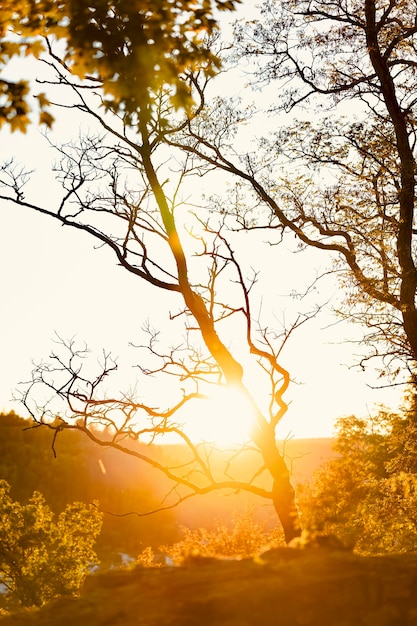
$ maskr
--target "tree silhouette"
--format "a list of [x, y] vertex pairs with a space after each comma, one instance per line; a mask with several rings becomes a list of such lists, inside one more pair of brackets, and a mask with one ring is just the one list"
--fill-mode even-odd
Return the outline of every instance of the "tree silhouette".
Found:
[[261, 20], [246, 24], [241, 22], [236, 31], [237, 55], [252, 62], [254, 85], [277, 84], [271, 108], [276, 113], [290, 112], [293, 122], [283, 129], [279, 123], [262, 142], [249, 168], [233, 168], [214, 155], [218, 147], [198, 151], [246, 181], [267, 208], [256, 222], [257, 227], [281, 228], [296, 235], [302, 247], [313, 247], [331, 254], [345, 294], [341, 308], [343, 316], [362, 325], [364, 342], [370, 350], [360, 363], [364, 368], [370, 358], [379, 357], [381, 374], [394, 378], [401, 372], [400, 383], [415, 382], [415, 364], [417, 356], [417, 313], [415, 304], [417, 283], [415, 251], [415, 218], [416, 124], [414, 115], [416, 83], [416, 4], [400, 0], [387, 3], [364, 0], [349, 2], [279, 2], [269, 0], [263, 4]]
[[[28, 174], [8, 163], [4, 167], [2, 200], [49, 217], [67, 227], [88, 234], [96, 243], [109, 249], [124, 270], [165, 293], [168, 311], [172, 303], [177, 309], [171, 319], [183, 322], [184, 341], [175, 347], [159, 348], [158, 331], [148, 327], [147, 361], [139, 363], [145, 376], [166, 375], [179, 381], [175, 400], [165, 407], [160, 395], [156, 403], [143, 402], [133, 393], [110, 395], [106, 392], [107, 378], [118, 366], [109, 353], [104, 353], [100, 364], [92, 375], [86, 349], [72, 341], [61, 340], [50, 361], [35, 367], [32, 382], [23, 393], [23, 402], [37, 424], [50, 428], [56, 438], [63, 429], [78, 429], [99, 445], [112, 447], [142, 460], [161, 472], [173, 483], [170, 499], [164, 501], [159, 509], [172, 507], [191, 496], [216, 490], [245, 491], [267, 498], [273, 503], [288, 542], [301, 532], [289, 472], [276, 441], [276, 428], [288, 408], [284, 396], [290, 382], [290, 375], [280, 362], [280, 352], [292, 331], [307, 320], [309, 315], [298, 317], [281, 336], [256, 323], [251, 308], [251, 291], [257, 275], [247, 278], [230, 239], [234, 224], [233, 218], [186, 211], [183, 188], [192, 176], [201, 176], [210, 169], [204, 163], [196, 164], [181, 147], [167, 159], [167, 146], [188, 127], [191, 119], [203, 115], [205, 93], [209, 80], [204, 72], [188, 70], [184, 78], [196, 103], [193, 109], [177, 110], [170, 90], [158, 90], [150, 100], [140, 103], [135, 111], [101, 110], [104, 95], [99, 86], [76, 79], [53, 51], [45, 60], [54, 76], [49, 82], [62, 92], [62, 105], [87, 115], [101, 130], [100, 134], [83, 135], [78, 144], [57, 146], [61, 160], [55, 166], [55, 175], [62, 185], [62, 194], [55, 207], [25, 200], [23, 190]], [[259, 455], [259, 467], [249, 478], [234, 476], [233, 461], [239, 451], [233, 453], [220, 477], [211, 467], [211, 446], [192, 441], [181, 424], [181, 411], [190, 403], [204, 398], [211, 385], [223, 385], [236, 391], [253, 412], [252, 447]], [[129, 447], [129, 439], [164, 440], [169, 433], [188, 448], [188, 458], [182, 467], [171, 467], [155, 459], [151, 452], [139, 452]], [[258, 404], [245, 379], [251, 378], [250, 367], [255, 367], [269, 385], [264, 409]], [[239, 350], [229, 348], [230, 338], [238, 330]], [[266, 475], [270, 478], [266, 487], [261, 481]], [[230, 131], [225, 122], [224, 137]]]

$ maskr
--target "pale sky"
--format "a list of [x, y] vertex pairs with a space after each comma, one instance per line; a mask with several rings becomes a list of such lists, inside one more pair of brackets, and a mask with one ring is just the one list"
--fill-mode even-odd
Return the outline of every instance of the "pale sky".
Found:
[[[131, 366], [138, 360], [137, 353], [128, 347], [129, 341], [137, 341], [141, 327], [148, 317], [155, 326], [169, 327], [169, 311], [176, 307], [169, 302], [169, 297], [142, 283], [119, 268], [108, 252], [95, 249], [88, 236], [64, 229], [46, 218], [2, 202], [0, 206], [0, 286], [3, 302], [0, 330], [0, 410], [13, 409], [24, 416], [23, 407], [11, 399], [18, 382], [30, 379], [31, 362], [48, 358], [55, 332], [65, 338], [76, 336], [99, 355], [103, 348], [119, 356], [121, 371], [118, 382], [121, 389], [126, 389], [134, 383], [135, 371]], [[401, 392], [389, 390], [372, 390], [367, 385], [376, 383], [372, 370], [364, 373], [349, 369], [358, 347], [340, 342], [352, 332], [344, 323], [325, 328], [333, 320], [325, 315], [305, 324], [290, 340], [283, 355], [283, 363], [300, 384], [293, 384], [287, 394], [290, 408], [279, 429], [280, 436], [311, 437], [331, 436], [336, 417], [353, 413], [365, 417], [376, 404], [389, 402]], [[303, 255], [286, 252], [284, 247], [264, 248], [256, 256], [256, 263], [263, 268], [265, 285], [262, 309], [279, 322], [285, 314], [288, 321], [299, 305], [284, 297], [293, 286], [305, 284], [306, 262], [311, 276], [315, 276], [312, 262], [323, 268], [324, 258], [318, 253], [312, 254], [307, 262]], [[42, 138], [34, 128], [27, 137], [12, 135], [1, 143], [1, 156], [12, 154], [15, 150], [28, 158], [29, 166], [40, 163]], [[42, 192], [47, 202], [53, 185], [52, 174], [42, 176]], [[248, 247], [246, 260], [253, 257], [253, 248]]]
[[[155, 326], [169, 327], [169, 313], [172, 308], [167, 296], [131, 277], [118, 267], [110, 254], [103, 249], [97, 250], [87, 235], [66, 230], [44, 217], [7, 203], [0, 203], [0, 286], [3, 304], [0, 327], [0, 410], [13, 410], [24, 416], [23, 406], [11, 400], [19, 382], [30, 378], [32, 360], [39, 361], [48, 357], [55, 332], [65, 338], [76, 336], [98, 354], [103, 348], [118, 356], [121, 370], [118, 381], [121, 391], [134, 384], [137, 353], [127, 348], [130, 341], [136, 342], [142, 324], [149, 318]], [[369, 385], [379, 385], [371, 368], [366, 374], [349, 368], [353, 364], [357, 346], [342, 341], [358, 332], [344, 324], [331, 325], [335, 321], [326, 314], [303, 326], [289, 342], [283, 355], [283, 363], [300, 384], [293, 384], [285, 397], [291, 406], [278, 431], [278, 436], [313, 437], [332, 436], [334, 420], [343, 415], [367, 416], [378, 404], [397, 404], [402, 395], [401, 389], [371, 389]], [[294, 286], [301, 288], [328, 263], [321, 253], [293, 254], [281, 246], [256, 251], [254, 265], [262, 270], [261, 277], [264, 294], [262, 308], [273, 322], [295, 313], [297, 305], [285, 297]], [[6, 128], [1, 130], [0, 161], [15, 155], [31, 169], [36, 169], [37, 184], [27, 189], [27, 200], [34, 193], [45, 202], [50, 202], [56, 190], [53, 174], [47, 168], [50, 151], [38, 128], [32, 127], [27, 135], [10, 134]], [[65, 137], [78, 136], [78, 123], [69, 117], [59, 130]], [[327, 283], [319, 297], [338, 297], [335, 286]], [[242, 246], [246, 262], [254, 256], [250, 241], [247, 250]]]

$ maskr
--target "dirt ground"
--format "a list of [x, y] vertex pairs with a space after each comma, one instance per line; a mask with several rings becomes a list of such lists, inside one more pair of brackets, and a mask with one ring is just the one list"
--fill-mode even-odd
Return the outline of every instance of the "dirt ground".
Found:
[[283, 548], [270, 551], [258, 559], [240, 561], [191, 558], [183, 566], [147, 569], [119, 570], [89, 577], [79, 598], [71, 599], [60, 599], [39, 610], [23, 612], [0, 620], [2, 626], [302, 626], [417, 626], [417, 555], [398, 555], [378, 557], [360, 557], [345, 551], [318, 549], [301, 550]]

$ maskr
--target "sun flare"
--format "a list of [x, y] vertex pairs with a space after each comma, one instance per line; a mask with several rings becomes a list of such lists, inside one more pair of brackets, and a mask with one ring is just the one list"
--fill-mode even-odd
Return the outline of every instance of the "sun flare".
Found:
[[193, 410], [187, 419], [186, 432], [194, 442], [210, 442], [222, 447], [242, 444], [250, 440], [250, 432], [255, 422], [255, 413], [248, 399], [239, 389], [228, 386], [215, 386], [206, 394], [206, 398], [201, 400], [193, 406]]

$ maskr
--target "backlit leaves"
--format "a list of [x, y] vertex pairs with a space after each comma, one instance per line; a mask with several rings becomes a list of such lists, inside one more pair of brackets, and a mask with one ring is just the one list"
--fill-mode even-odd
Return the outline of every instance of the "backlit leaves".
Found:
[[4, 80], [0, 80], [0, 128], [4, 123], [8, 123], [12, 131], [17, 130], [24, 132], [26, 131], [26, 127], [29, 122], [29, 107], [27, 102], [27, 98], [29, 91], [29, 87], [27, 81], [12, 82]]
[[89, 567], [96, 559], [94, 543], [101, 529], [102, 515], [95, 506], [76, 503], [70, 505], [55, 519], [51, 510], [40, 493], [35, 492], [27, 504], [22, 504], [10, 498], [10, 486], [3, 479], [0, 483], [0, 581], [8, 590], [10, 600], [26, 606], [39, 606], [62, 594], [73, 594], [78, 590], [84, 579]]
[[[192, 104], [190, 88], [184, 78], [185, 71], [200, 69], [211, 74], [218, 65], [218, 59], [204, 46], [204, 38], [212, 33], [217, 26], [215, 10], [231, 10], [240, 1], [203, 0], [99, 0], [91, 4], [74, 0], [51, 1], [47, 0], [35, 0], [15, 2], [7, 0], [0, 2], [0, 32], [3, 38], [0, 42], [0, 66], [5, 66], [13, 56], [30, 54], [38, 58], [45, 48], [44, 38], [64, 41], [65, 49], [61, 60], [74, 74], [82, 79], [86, 76], [93, 77], [101, 82], [108, 108], [128, 116], [145, 111], [152, 102], [152, 94], [167, 85], [173, 89], [173, 104], [177, 107], [187, 108]], [[3, 82], [4, 90], [10, 111], [0, 111], [1, 118], [11, 124], [12, 130], [23, 130], [29, 120], [26, 113], [16, 108], [13, 97], [8, 97], [8, 88], [21, 83]], [[50, 125], [52, 119], [41, 112], [41, 122]]]
[[[365, 420], [353, 416], [339, 419], [337, 438], [334, 448], [337, 456], [316, 472], [312, 489], [304, 495], [305, 521], [310, 529], [334, 533], [348, 545], [355, 547], [358, 552], [366, 554], [380, 554], [392, 552], [415, 552], [417, 543], [417, 483], [415, 471], [416, 453], [415, 439], [408, 440], [409, 431], [416, 431], [415, 400], [412, 399], [412, 405], [403, 415], [390, 414], [383, 409], [377, 415]], [[404, 451], [409, 447], [405, 456]]]

